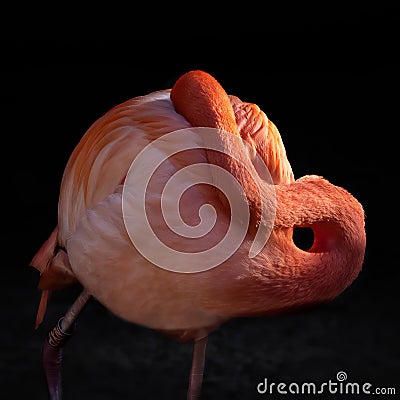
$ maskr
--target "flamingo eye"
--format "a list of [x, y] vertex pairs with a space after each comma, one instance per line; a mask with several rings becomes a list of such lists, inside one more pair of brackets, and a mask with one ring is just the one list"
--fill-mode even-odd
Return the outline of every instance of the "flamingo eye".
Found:
[[301, 227], [295, 226], [293, 230], [293, 241], [296, 246], [300, 249], [304, 251], [309, 251], [312, 246], [314, 242], [314, 233], [311, 227]]

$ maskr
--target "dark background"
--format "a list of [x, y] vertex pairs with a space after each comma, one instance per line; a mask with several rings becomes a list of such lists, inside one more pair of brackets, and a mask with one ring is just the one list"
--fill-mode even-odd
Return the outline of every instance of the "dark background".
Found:
[[[1, 42], [2, 157], [2, 194], [3, 210], [0, 361], [0, 399], [46, 399], [46, 385], [41, 365], [41, 345], [47, 332], [65, 312], [81, 289], [76, 287], [55, 293], [50, 303], [45, 321], [38, 330], [33, 329], [40, 293], [37, 289], [38, 272], [28, 266], [30, 260], [56, 224], [58, 192], [63, 170], [71, 152], [89, 126], [113, 106], [130, 98], [172, 86], [176, 78], [191, 69], [202, 69], [212, 74], [229, 93], [259, 105], [280, 130], [295, 176], [317, 174], [348, 190], [363, 204], [366, 214], [367, 246], [363, 270], [353, 285], [329, 304], [279, 317], [236, 320], [229, 322], [210, 335], [203, 388], [203, 399], [258, 399], [275, 397], [257, 394], [256, 386], [266, 376], [270, 382], [328, 382], [341, 370], [347, 373], [349, 382], [370, 382], [374, 387], [395, 387], [400, 392], [399, 304], [399, 264], [395, 239], [398, 230], [396, 160], [398, 156], [399, 66], [396, 59], [399, 16], [396, 8], [321, 15], [317, 22], [287, 16], [284, 26], [278, 24], [252, 31], [244, 30], [239, 37], [228, 29], [215, 32], [214, 37], [198, 35], [189, 39], [168, 31], [157, 40], [143, 40], [139, 33], [134, 41], [17, 41]], [[63, 370], [64, 399], [185, 399], [191, 359], [191, 345], [176, 343], [155, 332], [118, 319], [93, 299], [79, 319], [76, 334], [66, 346]]]

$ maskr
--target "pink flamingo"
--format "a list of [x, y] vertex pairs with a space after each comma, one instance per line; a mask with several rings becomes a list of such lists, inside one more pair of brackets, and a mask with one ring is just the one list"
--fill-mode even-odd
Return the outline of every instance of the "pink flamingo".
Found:
[[[31, 265], [40, 271], [39, 288], [43, 290], [37, 316], [36, 327], [42, 322], [50, 292], [79, 282], [84, 288], [80, 296], [44, 341], [43, 357], [50, 398], [61, 399], [61, 372], [62, 350], [67, 338], [72, 334], [74, 321], [91, 296], [121, 318], [159, 331], [178, 341], [194, 343], [192, 365], [188, 390], [188, 399], [200, 399], [207, 338], [209, 333], [234, 317], [266, 316], [289, 311], [300, 306], [326, 302], [338, 295], [350, 285], [361, 271], [366, 243], [363, 207], [350, 193], [318, 176], [306, 176], [295, 180], [279, 132], [275, 126], [257, 106], [227, 94], [217, 80], [204, 71], [194, 70], [182, 75], [170, 90], [162, 90], [131, 99], [113, 108], [91, 126], [73, 151], [65, 169], [60, 190], [57, 226], [32, 260]], [[245, 193], [249, 211], [249, 221], [243, 243], [216, 267], [193, 273], [178, 273], [155, 265], [140, 253], [132, 241], [124, 222], [123, 207], [123, 187], [133, 160], [150, 143], [172, 132], [192, 127], [207, 127], [218, 133], [232, 155], [237, 153], [249, 165], [250, 171], [227, 154], [202, 148], [174, 154], [167, 165], [161, 166], [159, 172], [163, 179], [149, 185], [146, 201], [152, 212], [158, 235], [165, 236], [168, 227], [157, 222], [160, 199], [159, 187], [181, 168], [201, 161], [224, 168], [239, 182]], [[225, 197], [208, 185], [198, 185], [181, 198], [180, 209], [190, 226], [199, 223], [197, 210], [205, 203], [211, 204], [217, 212], [218, 222], [214, 230], [204, 238], [183, 240], [185, 251], [200, 252], [204, 245], [221, 239], [230, 223], [230, 209]], [[257, 155], [266, 164], [273, 182], [272, 186], [276, 200], [276, 209], [269, 238], [258, 254], [249, 259], [249, 252], [257, 231], [264, 224], [262, 208], [263, 197], [271, 193], [256, 185], [253, 176]], [[298, 248], [292, 239], [295, 227], [308, 227], [314, 231], [314, 243], [307, 251]], [[135, 235], [142, 235], [141, 226], [136, 226]]]

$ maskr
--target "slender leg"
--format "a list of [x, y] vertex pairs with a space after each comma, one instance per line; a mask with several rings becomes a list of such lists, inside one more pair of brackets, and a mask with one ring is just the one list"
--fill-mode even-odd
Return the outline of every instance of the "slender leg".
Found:
[[49, 333], [44, 342], [43, 349], [43, 365], [47, 381], [50, 400], [61, 400], [62, 396], [61, 373], [61, 367], [63, 355], [63, 348], [68, 339], [72, 336], [74, 322], [79, 314], [87, 303], [91, 296], [88, 292], [84, 289], [65, 315]]
[[201, 396], [205, 359], [206, 348], [208, 339], [208, 336], [206, 336], [194, 342], [192, 362], [189, 384], [187, 396], [187, 400], [199, 400]]

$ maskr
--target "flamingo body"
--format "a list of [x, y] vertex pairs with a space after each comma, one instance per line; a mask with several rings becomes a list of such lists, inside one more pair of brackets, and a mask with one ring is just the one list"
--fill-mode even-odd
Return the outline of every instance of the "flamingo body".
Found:
[[[123, 319], [164, 332], [179, 341], [198, 340], [229, 319], [241, 316], [257, 316], [273, 314], [307, 304], [314, 304], [330, 300], [347, 288], [360, 272], [365, 248], [364, 212], [360, 203], [347, 191], [318, 176], [308, 176], [295, 180], [278, 129], [256, 105], [240, 101], [238, 97], [226, 94], [215, 79], [202, 71], [193, 71], [180, 78], [172, 90], [162, 90], [129, 100], [113, 108], [93, 124], [81, 139], [68, 161], [61, 184], [57, 227], [30, 263], [42, 273], [39, 285], [46, 293], [79, 282], [103, 305]], [[150, 187], [147, 203], [155, 230], [162, 237], [169, 239], [165, 224], [157, 219], [161, 194], [160, 188], [178, 171], [186, 166], [199, 163], [214, 163], [230, 171], [245, 189], [251, 213], [250, 228], [240, 248], [227, 260], [217, 267], [200, 273], [190, 274], [175, 273], [156, 266], [143, 257], [133, 244], [126, 230], [122, 210], [124, 184], [131, 164], [145, 147], [168, 133], [197, 126], [210, 126], [239, 137], [247, 145], [232, 150], [245, 155], [251, 168], [258, 153], [268, 168], [273, 182], [277, 208], [272, 233], [263, 250], [254, 259], [248, 256], [255, 230], [260, 223], [259, 206], [263, 193], [257, 192], [241, 168], [226, 156], [209, 152], [201, 147], [201, 138], [191, 135], [180, 139], [196, 150], [176, 155], [162, 165]], [[175, 248], [195, 252], [221, 239], [230, 222], [230, 214], [223, 199], [206, 185], [196, 185], [182, 197], [180, 211], [189, 225], [198, 224], [198, 211], [203, 204], [212, 204], [218, 216], [218, 224], [204, 239], [171, 240]], [[295, 247], [292, 237], [294, 227], [312, 227], [316, 241], [308, 252]], [[38, 324], [43, 317], [46, 300], [45, 294], [38, 316]], [[141, 231], [139, 226], [136, 231], [140, 237]]]

